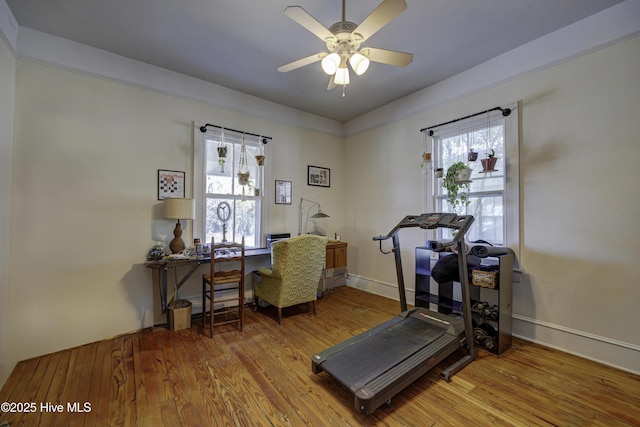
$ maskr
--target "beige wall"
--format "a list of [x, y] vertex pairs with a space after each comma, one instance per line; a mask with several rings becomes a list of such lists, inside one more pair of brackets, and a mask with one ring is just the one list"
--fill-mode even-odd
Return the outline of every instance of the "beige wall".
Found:
[[[9, 360], [13, 363], [20, 360], [149, 326], [164, 318], [159, 315], [149, 270], [141, 265], [160, 228], [173, 229], [173, 222], [158, 218], [156, 170], [162, 168], [191, 172], [192, 121], [214, 123], [272, 136], [269, 148], [273, 179], [292, 180], [294, 200], [302, 196], [320, 201], [331, 216], [324, 225], [331, 234], [343, 222], [341, 184], [326, 188], [307, 187], [306, 182], [307, 164], [331, 167], [333, 183], [343, 180], [343, 145], [339, 137], [289, 127], [227, 110], [81, 74], [18, 59], [17, 64], [13, 200], [15, 212], [12, 223], [13, 241], [8, 297], [11, 302], [9, 346]], [[271, 225], [266, 230], [297, 232], [297, 204], [275, 207], [273, 193], [266, 193]], [[184, 296], [198, 295], [198, 291], [187, 286]]]
[[[354, 166], [347, 171], [346, 208], [349, 231], [344, 233], [351, 244], [349, 269], [357, 286], [386, 294], [396, 283], [391, 256], [382, 256], [371, 239], [372, 235], [385, 234], [405, 215], [419, 213], [425, 208], [426, 176], [418, 166], [422, 149], [419, 129], [489, 108], [522, 100], [521, 181], [521, 265], [524, 271], [521, 282], [514, 285], [515, 332], [521, 336], [615, 365], [640, 372], [640, 336], [638, 332], [640, 291], [637, 264], [640, 253], [640, 169], [637, 162], [640, 157], [640, 83], [640, 38], [636, 37], [584, 56], [513, 80], [476, 94], [426, 110], [418, 115], [347, 139], [347, 163]], [[424, 232], [401, 232], [406, 282], [413, 289], [413, 247], [424, 243]]]
[[0, 384], [3, 384], [13, 366], [14, 362], [10, 360], [8, 344], [10, 325], [9, 282], [10, 250], [11, 232], [10, 234], [11, 206], [12, 159], [13, 153], [13, 128], [14, 108], [15, 58], [13, 53], [0, 37]]

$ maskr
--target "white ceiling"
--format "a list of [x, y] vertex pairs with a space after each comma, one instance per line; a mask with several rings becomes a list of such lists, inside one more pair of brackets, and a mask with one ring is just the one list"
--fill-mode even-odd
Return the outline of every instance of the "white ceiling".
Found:
[[[362, 45], [414, 53], [414, 61], [404, 69], [374, 62], [363, 76], [353, 76], [343, 98], [340, 87], [327, 92], [328, 78], [317, 63], [286, 73], [277, 72], [276, 67], [324, 50], [324, 43], [282, 13], [286, 6], [299, 5], [327, 27], [341, 20], [342, 0], [269, 0], [6, 0], [19, 25], [68, 39], [191, 76], [284, 105], [339, 121], [344, 122], [452, 76], [526, 43], [621, 2], [623, 0], [407, 0], [409, 8]], [[346, 6], [346, 19], [359, 24], [383, 0], [348, 0]]]

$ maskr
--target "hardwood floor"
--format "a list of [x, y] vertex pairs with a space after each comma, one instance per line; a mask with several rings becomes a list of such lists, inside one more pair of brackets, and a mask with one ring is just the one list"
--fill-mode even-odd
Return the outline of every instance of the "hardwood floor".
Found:
[[[303, 307], [285, 310], [283, 326], [277, 324], [274, 310], [247, 311], [244, 332], [238, 332], [233, 327], [217, 330], [212, 340], [203, 334], [199, 322], [195, 320], [192, 329], [173, 332], [161, 328], [143, 331], [20, 362], [0, 392], [0, 401], [36, 405], [32, 413], [0, 412], [0, 425], [7, 421], [10, 426], [110, 426], [114, 425], [137, 426], [302, 426], [435, 426], [504, 425], [531, 426], [640, 425], [640, 377], [561, 352], [516, 339], [512, 348], [500, 357], [481, 351], [477, 360], [460, 372], [448, 383], [439, 378], [440, 369], [447, 366], [446, 361], [419, 379], [372, 415], [360, 415], [353, 408], [353, 397], [324, 373], [314, 375], [311, 371], [311, 355], [395, 316], [400, 311], [398, 302], [346, 287], [341, 287], [319, 300], [317, 318]], [[49, 412], [42, 407], [50, 402]]]

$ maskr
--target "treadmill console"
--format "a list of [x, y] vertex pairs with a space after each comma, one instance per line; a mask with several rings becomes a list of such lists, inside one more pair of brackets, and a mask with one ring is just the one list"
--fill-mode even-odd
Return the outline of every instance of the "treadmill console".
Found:
[[[469, 215], [458, 215], [454, 213], [426, 213], [418, 215], [407, 215], [387, 234], [386, 238], [390, 237], [400, 229], [402, 228], [415, 227], [419, 227], [423, 229], [449, 228], [461, 231], [463, 232], [458, 234], [464, 234], [473, 222], [473, 217]], [[380, 236], [374, 240], [383, 240], [380, 238], [385, 236]]]

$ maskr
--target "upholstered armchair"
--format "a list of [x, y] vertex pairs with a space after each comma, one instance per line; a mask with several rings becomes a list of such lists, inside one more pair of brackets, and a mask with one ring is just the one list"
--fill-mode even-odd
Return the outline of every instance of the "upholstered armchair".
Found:
[[306, 234], [273, 243], [271, 247], [272, 253], [272, 269], [260, 268], [259, 273], [261, 278], [259, 283], [254, 284], [253, 294], [257, 304], [259, 298], [278, 308], [278, 322], [282, 325], [282, 308], [304, 303], [312, 303], [314, 315], [316, 314], [316, 304], [318, 284], [325, 264], [327, 237]]

